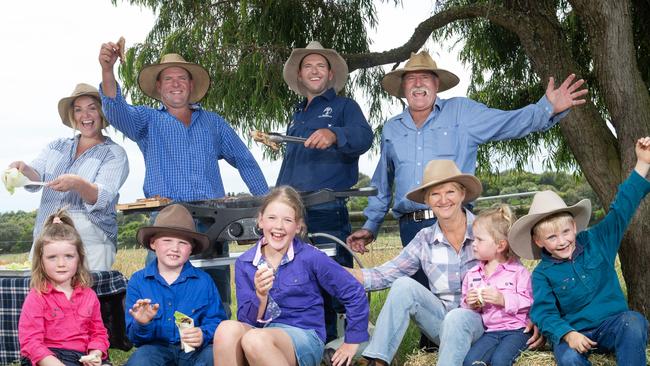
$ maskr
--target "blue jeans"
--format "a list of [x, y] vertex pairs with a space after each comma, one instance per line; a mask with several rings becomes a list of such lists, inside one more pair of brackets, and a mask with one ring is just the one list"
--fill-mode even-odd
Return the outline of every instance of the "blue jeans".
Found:
[[[224, 266], [206, 267], [200, 268], [211, 277], [219, 293], [221, 301], [224, 307], [227, 317], [231, 318], [231, 311], [230, 307], [232, 302], [230, 283], [230, 267], [228, 265]], [[217, 246], [221, 250], [222, 254], [227, 256], [229, 253], [229, 247], [227, 242], [216, 242], [210, 243], [210, 247], [207, 251], [212, 253]], [[209, 228], [199, 220], [195, 220], [196, 230], [201, 233], [205, 233]], [[145, 262], [145, 266], [157, 258], [154, 251], [148, 250]], [[158, 212], [153, 212], [150, 216], [150, 224], [153, 225]], [[201, 253], [193, 256], [189, 259], [195, 259], [202, 258]], [[213, 258], [212, 254], [205, 252], [206, 258]]]
[[[648, 322], [646, 318], [638, 312], [632, 311], [627, 311], [607, 318], [597, 328], [580, 332], [583, 334], [598, 344], [595, 353], [615, 353], [618, 366], [627, 366], [646, 365], [646, 355], [645, 351], [648, 339]], [[573, 365], [581, 365], [588, 366], [592, 364], [588, 359], [589, 352], [582, 354], [573, 349], [565, 342], [561, 341], [553, 350], [558, 366]]]
[[[81, 362], [79, 362], [79, 358], [87, 354], [82, 352], [77, 351], [64, 349], [60, 348], [50, 348], [50, 351], [52, 351], [57, 359], [66, 366], [82, 366]], [[21, 358], [21, 366], [31, 366], [32, 362], [26, 358]], [[108, 360], [102, 361], [102, 365], [112, 365]]]
[[438, 365], [444, 366], [455, 365], [461, 365], [472, 343], [479, 339], [484, 332], [482, 320], [479, 314], [471, 310], [458, 308], [447, 312], [442, 302], [429, 290], [409, 277], [399, 277], [393, 284], [377, 320], [374, 333], [369, 344], [363, 353], [364, 357], [384, 360], [387, 364], [391, 362], [402, 340], [411, 319], [425, 335], [435, 343], [440, 345], [440, 350], [438, 354]]
[[515, 361], [521, 352], [527, 348], [527, 342], [532, 334], [523, 332], [525, 328], [515, 330], [509, 330], [486, 332], [472, 345], [463, 363], [463, 366], [470, 366], [476, 363], [482, 362], [486, 365], [495, 366], [511, 366]]
[[178, 344], [174, 345], [170, 344], [155, 344], [145, 344], [137, 348], [135, 352], [130, 356], [125, 366], [140, 366], [144, 365], [153, 366], [167, 366], [171, 365], [184, 366], [213, 366], [213, 355], [212, 344], [208, 344], [195, 351], [187, 353], [182, 350]]
[[[337, 200], [316, 205], [306, 208], [306, 222], [309, 233], [326, 233], [336, 237], [345, 243], [346, 239], [351, 233], [351, 226], [345, 199], [337, 199]], [[326, 334], [326, 343], [338, 337], [337, 332], [337, 313], [345, 313], [344, 307], [334, 298], [329, 295], [326, 291], [322, 290], [321, 293], [323, 297], [324, 303]], [[353, 267], [353, 257], [346, 249], [337, 244], [335, 257], [333, 259], [338, 263], [349, 268]], [[325, 243], [331, 243], [330, 239], [319, 237], [313, 239], [314, 244]]]

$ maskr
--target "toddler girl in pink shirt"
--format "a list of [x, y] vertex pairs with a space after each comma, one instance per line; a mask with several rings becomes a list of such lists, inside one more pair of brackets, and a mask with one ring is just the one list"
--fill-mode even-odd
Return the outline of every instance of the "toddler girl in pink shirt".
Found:
[[528, 313], [533, 301], [530, 274], [510, 249], [507, 239], [508, 231], [516, 219], [508, 205], [498, 205], [480, 213], [473, 223], [474, 240], [473, 245], [474, 255], [480, 262], [468, 271], [462, 283], [462, 293], [461, 306], [475, 310], [481, 314], [486, 332], [473, 344], [462, 365], [485, 364], [495, 366], [512, 365], [526, 346], [531, 335], [523, 332], [529, 321]]

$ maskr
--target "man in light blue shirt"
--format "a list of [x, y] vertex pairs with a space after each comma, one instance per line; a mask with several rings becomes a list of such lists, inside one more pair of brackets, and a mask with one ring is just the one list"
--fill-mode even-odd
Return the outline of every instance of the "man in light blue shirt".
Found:
[[[437, 93], [447, 90], [458, 84], [459, 78], [449, 71], [439, 68], [426, 51], [411, 55], [404, 68], [395, 70], [387, 74], [382, 81], [382, 85], [387, 92], [395, 97], [407, 99], [408, 108], [384, 124], [381, 141], [381, 156], [370, 184], [378, 188], [378, 195], [369, 198], [364, 214], [367, 219], [362, 229], [357, 230], [347, 238], [348, 246], [360, 253], [367, 252], [366, 246], [376, 239], [378, 231], [393, 199], [393, 214], [399, 221], [402, 245], [406, 247], [420, 230], [435, 224], [434, 212], [423, 204], [406, 199], [406, 193], [422, 183], [424, 168], [430, 160], [446, 159], [453, 160], [463, 173], [471, 174], [475, 173], [478, 146], [486, 142], [519, 138], [536, 131], [545, 131], [557, 123], [570, 107], [586, 103], [582, 98], [588, 91], [580, 88], [585, 81], [581, 80], [574, 82], [575, 75], [571, 75], [555, 90], [553, 77], [549, 81], [545, 95], [537, 103], [512, 111], [493, 109], [467, 98], [459, 97], [445, 100], [437, 97]], [[421, 269], [412, 277], [428, 288], [428, 279]]]
[[475, 174], [478, 145], [486, 142], [519, 138], [536, 131], [545, 131], [557, 123], [572, 106], [583, 104], [585, 100], [579, 98], [586, 94], [587, 89], [579, 89], [584, 80], [573, 81], [576, 75], [570, 75], [557, 90], [551, 77], [545, 95], [537, 103], [512, 111], [492, 109], [470, 99], [461, 97], [446, 99], [437, 98], [437, 93], [451, 88], [459, 82], [458, 77], [450, 72], [439, 68], [427, 52], [412, 54], [405, 67], [387, 74], [382, 81], [383, 88], [393, 96], [407, 99], [408, 108], [384, 124], [381, 141], [381, 155], [372, 179], [372, 185], [378, 188], [378, 196], [370, 197], [364, 213], [367, 219], [363, 227], [349, 236], [347, 242], [356, 251], [362, 253], [368, 250], [364, 247], [374, 240], [393, 199], [393, 215], [400, 220], [400, 235], [404, 246], [408, 244], [415, 234], [422, 228], [432, 226], [434, 218], [427, 206], [406, 199], [406, 193], [421, 183], [423, 171], [427, 162], [436, 159], [453, 159], [463, 173]]

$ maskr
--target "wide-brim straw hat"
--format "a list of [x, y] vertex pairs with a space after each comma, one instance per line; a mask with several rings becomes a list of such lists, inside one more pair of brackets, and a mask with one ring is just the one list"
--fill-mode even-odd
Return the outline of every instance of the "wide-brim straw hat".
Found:
[[293, 50], [289, 58], [284, 64], [283, 75], [285, 81], [291, 90], [303, 96], [307, 96], [307, 90], [304, 86], [298, 79], [298, 74], [301, 62], [305, 56], [312, 54], [319, 54], [326, 58], [329, 62], [330, 68], [333, 73], [333, 78], [328, 82], [327, 88], [333, 87], [338, 92], [343, 89], [348, 77], [348, 66], [344, 59], [334, 49], [326, 49], [317, 41], [312, 41], [304, 48], [298, 48]]
[[138, 76], [138, 83], [140, 88], [144, 94], [157, 100], [162, 101], [156, 85], [160, 72], [169, 67], [180, 67], [184, 69], [190, 74], [193, 81], [193, 88], [189, 97], [189, 103], [197, 103], [204, 97], [208, 90], [210, 85], [210, 76], [206, 69], [195, 63], [187, 62], [180, 54], [170, 53], [162, 56], [160, 63], [144, 66]]
[[166, 207], [160, 211], [154, 222], [153, 226], [142, 227], [138, 230], [136, 238], [139, 243], [146, 248], [151, 250], [150, 241], [153, 236], [165, 236], [180, 237], [190, 239], [193, 243], [192, 254], [202, 253], [209, 245], [209, 238], [204, 234], [196, 232], [195, 223], [188, 209], [179, 204], [174, 204]]
[[436, 63], [426, 51], [422, 51], [416, 54], [412, 52], [409, 59], [403, 68], [392, 71], [385, 75], [382, 81], [382, 86], [390, 95], [401, 98], [405, 97], [402, 85], [402, 79], [404, 74], [408, 72], [421, 71], [430, 71], [436, 74], [439, 81], [439, 86], [437, 92], [442, 92], [456, 86], [459, 82], [459, 77], [447, 70], [438, 68]]
[[527, 259], [541, 259], [541, 249], [533, 242], [532, 231], [533, 227], [545, 218], [558, 213], [566, 212], [572, 215], [575, 221], [577, 232], [583, 231], [587, 228], [591, 214], [591, 203], [588, 199], [584, 199], [572, 206], [567, 206], [566, 204], [558, 194], [550, 190], [546, 190], [535, 194], [528, 214], [518, 219], [511, 228], [508, 235], [508, 241], [511, 248], [518, 256]]
[[79, 97], [84, 96], [90, 96], [97, 100], [99, 109], [99, 114], [102, 121], [102, 128], [106, 127], [108, 123], [101, 109], [101, 99], [97, 88], [91, 85], [83, 83], [78, 83], [70, 96], [62, 98], [58, 103], [58, 110], [62, 123], [68, 127], [75, 128], [75, 123], [71, 120], [72, 116], [72, 109], [74, 101]]
[[463, 203], [471, 202], [480, 196], [482, 189], [482, 184], [475, 176], [468, 174], [463, 174], [452, 160], [432, 160], [426, 165], [423, 175], [422, 184], [416, 188], [407, 193], [406, 198], [413, 201], [426, 204], [425, 194], [428, 188], [446, 183], [453, 182], [461, 184], [465, 189], [465, 196]]

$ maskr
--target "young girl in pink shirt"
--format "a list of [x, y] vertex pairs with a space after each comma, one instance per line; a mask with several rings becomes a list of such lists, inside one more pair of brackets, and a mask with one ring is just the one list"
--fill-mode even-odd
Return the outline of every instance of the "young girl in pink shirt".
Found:
[[43, 229], [35, 244], [32, 268], [31, 289], [25, 300], [20, 317], [18, 328], [21, 353], [24, 357], [28, 358], [32, 365], [51, 366], [99, 366], [106, 357], [109, 344], [107, 332], [103, 324], [100, 311], [100, 304], [96, 294], [90, 287], [92, 278], [86, 267], [84, 247], [72, 220], [62, 209], [47, 218]]
[[529, 321], [528, 313], [533, 301], [530, 273], [510, 250], [507, 235], [510, 228], [516, 219], [508, 205], [499, 205], [480, 212], [473, 224], [474, 241], [473, 246], [474, 255], [480, 262], [468, 271], [463, 281], [461, 306], [475, 310], [481, 314], [486, 331], [472, 346], [464, 361], [463, 366], [472, 365], [476, 362], [493, 366], [512, 365], [522, 351], [526, 348], [530, 334], [524, 333], [524, 329]]

